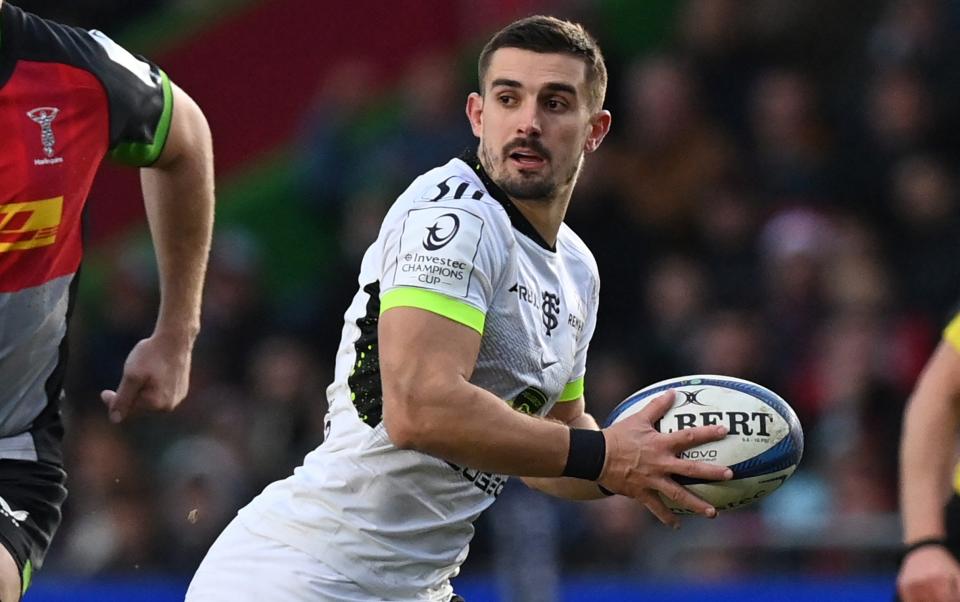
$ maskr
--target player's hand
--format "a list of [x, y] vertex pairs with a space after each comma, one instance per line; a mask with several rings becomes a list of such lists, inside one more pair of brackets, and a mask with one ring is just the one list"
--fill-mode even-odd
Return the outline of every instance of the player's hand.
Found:
[[116, 390], [105, 390], [101, 392], [101, 399], [107, 406], [111, 422], [119, 422], [132, 413], [142, 410], [172, 411], [183, 399], [188, 391], [191, 361], [192, 343], [155, 334], [137, 343], [126, 359], [120, 383]]
[[898, 592], [903, 602], [960, 602], [960, 565], [946, 549], [938, 546], [918, 548], [906, 556], [900, 570], [897, 581]]
[[607, 455], [604, 469], [598, 482], [608, 490], [640, 500], [663, 523], [673, 527], [679, 526], [679, 519], [658, 496], [658, 492], [680, 505], [694, 512], [712, 518], [718, 513], [715, 508], [676, 482], [672, 477], [676, 475], [712, 480], [726, 480], [732, 478], [732, 472], [728, 467], [678, 458], [682, 451], [705, 443], [724, 439], [728, 430], [723, 426], [704, 426], [685, 429], [671, 433], [660, 433], [653, 425], [673, 406], [675, 391], [670, 390], [652, 400], [648, 405], [636, 414], [605, 429]]

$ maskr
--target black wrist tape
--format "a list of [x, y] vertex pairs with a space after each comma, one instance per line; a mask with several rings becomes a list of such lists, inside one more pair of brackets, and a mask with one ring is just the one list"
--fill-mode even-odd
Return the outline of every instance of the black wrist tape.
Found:
[[606, 452], [605, 436], [602, 431], [597, 430], [574, 428], [569, 429], [570, 435], [569, 448], [567, 460], [562, 476], [571, 477], [595, 481], [599, 478], [604, 467]]
[[910, 553], [920, 548], [931, 546], [936, 546], [946, 548], [947, 544], [944, 538], [932, 537], [918, 540], [906, 545], [901, 553], [901, 558], [905, 558]]

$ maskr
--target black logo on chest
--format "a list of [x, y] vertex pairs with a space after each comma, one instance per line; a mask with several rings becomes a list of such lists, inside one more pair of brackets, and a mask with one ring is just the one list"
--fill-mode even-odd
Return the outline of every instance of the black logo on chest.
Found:
[[532, 306], [537, 308], [542, 313], [542, 322], [545, 327], [545, 332], [547, 336], [551, 336], [552, 331], [559, 325], [559, 315], [562, 301], [558, 294], [548, 291], [544, 291], [538, 296], [534, 289], [523, 284], [517, 283], [510, 288], [509, 291], [517, 294], [519, 300]]
[[545, 292], [541, 295], [543, 299], [541, 308], [543, 316], [543, 323], [546, 328], [546, 333], [549, 337], [552, 331], [558, 324], [558, 313], [560, 309], [560, 296], [549, 292]]

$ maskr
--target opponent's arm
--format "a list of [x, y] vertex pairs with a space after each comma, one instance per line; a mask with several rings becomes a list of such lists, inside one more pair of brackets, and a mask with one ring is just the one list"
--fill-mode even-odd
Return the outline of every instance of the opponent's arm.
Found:
[[134, 408], [173, 410], [185, 396], [188, 390], [192, 347], [200, 327], [200, 309], [203, 283], [210, 246], [214, 207], [212, 142], [209, 127], [201, 110], [185, 92], [173, 86], [173, 112], [168, 138], [159, 159], [150, 167], [141, 170], [141, 183], [149, 226], [158, 262], [161, 297], [159, 313], [152, 335], [135, 346], [125, 362], [123, 377], [116, 391], [104, 390], [100, 396], [108, 406], [112, 421], [122, 420]]
[[[955, 455], [957, 435], [960, 427], [960, 351], [945, 340], [938, 347], [925, 368], [906, 406], [901, 442], [900, 492], [904, 543], [908, 545], [923, 539], [945, 537], [943, 508], [949, 492], [950, 472]], [[898, 576], [898, 587], [904, 602], [939, 602], [960, 600], [960, 566], [951, 554], [942, 546], [925, 546], [911, 552], [905, 557]]]
[[[400, 448], [414, 449], [483, 471], [530, 477], [560, 477], [564, 473], [570, 442], [570, 429], [558, 422], [532, 417], [513, 410], [502, 400], [469, 382], [479, 353], [481, 337], [476, 330], [430, 312], [410, 307], [395, 307], [384, 311], [379, 320], [380, 361], [385, 425], [392, 441]], [[672, 403], [672, 396], [663, 396], [636, 414], [606, 430], [606, 460], [599, 482], [612, 491], [641, 499], [657, 507], [655, 513], [663, 522], [676, 523], [676, 519], [651, 491], [660, 491], [693, 511], [712, 517], [716, 509], [673, 481], [672, 474], [718, 480], [730, 477], [728, 468], [678, 459], [680, 450], [724, 437], [719, 427], [700, 427], [663, 435], [653, 428], [655, 412], [665, 413]]]

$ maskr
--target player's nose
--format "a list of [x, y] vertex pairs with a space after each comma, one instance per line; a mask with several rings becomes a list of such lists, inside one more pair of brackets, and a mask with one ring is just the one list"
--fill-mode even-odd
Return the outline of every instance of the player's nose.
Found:
[[524, 136], [539, 135], [542, 133], [541, 122], [541, 117], [539, 107], [534, 103], [527, 103], [518, 113], [517, 133]]

